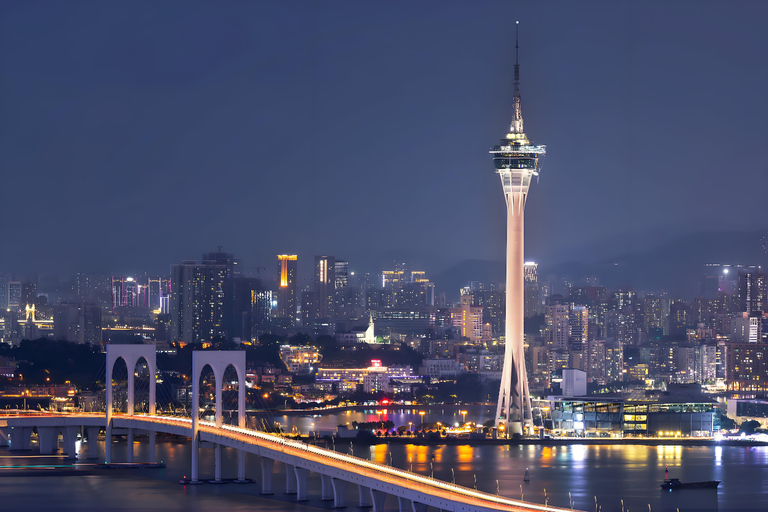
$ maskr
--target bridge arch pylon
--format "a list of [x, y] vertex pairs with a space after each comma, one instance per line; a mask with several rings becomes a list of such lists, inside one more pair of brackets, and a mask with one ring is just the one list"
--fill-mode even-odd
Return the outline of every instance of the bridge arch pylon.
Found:
[[[120, 358], [125, 362], [128, 372], [128, 394], [127, 415], [134, 415], [134, 373], [137, 362], [142, 358], [147, 362], [149, 374], [149, 402], [148, 413], [153, 416], [156, 412], [156, 347], [152, 344], [145, 345], [107, 344], [106, 358], [106, 421], [105, 462], [110, 464], [112, 455], [111, 444], [112, 435], [113, 393], [112, 379], [115, 364]], [[129, 458], [132, 458], [132, 449], [129, 453]]]
[[[192, 450], [192, 463], [191, 474], [193, 483], [198, 481], [199, 414], [200, 400], [200, 379], [204, 368], [208, 366], [213, 370], [215, 382], [215, 423], [217, 427], [221, 427], [223, 422], [222, 407], [222, 386], [225, 373], [229, 366], [233, 366], [237, 374], [238, 386], [238, 427], [242, 428], [246, 427], [245, 414], [246, 365], [246, 356], [244, 351], [236, 350], [232, 351], [193, 351], [192, 391], [192, 425], [193, 429]], [[221, 464], [221, 446], [217, 445], [215, 454], [216, 464], [216, 480], [220, 480]], [[244, 480], [244, 454], [241, 450], [238, 461], [238, 480]]]
[[153, 415], [156, 411], [156, 349], [154, 345], [139, 345], [107, 344], [107, 350], [106, 379], [107, 383], [106, 404], [107, 422], [111, 421], [113, 400], [112, 374], [117, 360], [122, 358], [126, 364], [128, 371], [128, 399], [127, 414], [134, 415], [134, 371], [137, 363], [142, 358], [146, 360], [150, 377], [149, 382], [149, 414]]

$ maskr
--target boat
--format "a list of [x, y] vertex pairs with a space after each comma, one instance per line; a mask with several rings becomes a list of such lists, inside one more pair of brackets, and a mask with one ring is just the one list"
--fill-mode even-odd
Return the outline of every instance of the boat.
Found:
[[685, 483], [676, 478], [671, 479], [665, 479], [661, 486], [662, 489], [671, 491], [681, 489], [713, 489], [717, 488], [721, 481], [689, 482]]

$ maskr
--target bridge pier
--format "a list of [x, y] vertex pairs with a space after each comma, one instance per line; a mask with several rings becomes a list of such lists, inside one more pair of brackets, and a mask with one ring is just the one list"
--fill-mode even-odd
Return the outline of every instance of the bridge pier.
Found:
[[358, 484], [359, 498], [358, 508], [371, 508], [371, 491], [370, 487], [365, 486]]
[[156, 462], [156, 431], [148, 431], [148, 462]]
[[245, 451], [237, 449], [238, 457], [238, 472], [237, 483], [246, 483], [248, 482], [245, 477]]
[[63, 430], [64, 449], [68, 458], [77, 458], [77, 453], [76, 444], [79, 427], [75, 426], [66, 426]]
[[99, 427], [86, 427], [86, 436], [88, 447], [88, 453], [87, 457], [90, 459], [94, 459], [98, 457], [98, 441]]
[[38, 438], [40, 454], [43, 455], [50, 455], [56, 453], [58, 446], [58, 436], [59, 432], [58, 428], [50, 427], [38, 427]]
[[[191, 479], [190, 478], [191, 483], [197, 484], [199, 482], [198, 478], [199, 468], [198, 454], [199, 446], [199, 435], [198, 431], [194, 430], [193, 431], [191, 447], [191, 469], [190, 473]], [[193, 418], [194, 420], [194, 413]]]
[[423, 503], [419, 503], [414, 501], [412, 501], [412, 512], [427, 512], [428, 508], [428, 505]]
[[333, 508], [346, 508], [346, 496], [345, 494], [347, 482], [343, 480], [333, 478], [331, 479], [334, 499], [334, 503]]
[[214, 480], [215, 483], [221, 483], [222, 479], [222, 448], [221, 444], [217, 443], [214, 447], [214, 459], [215, 463]]
[[8, 447], [9, 443], [8, 436], [8, 430], [10, 430], [6, 427], [7, 428], [0, 428], [0, 447]]
[[321, 501], [328, 501], [333, 500], [333, 494], [332, 477], [321, 473]]
[[295, 466], [289, 464], [285, 464], [286, 467], [285, 472], [285, 490], [284, 494], [289, 495], [298, 493], [297, 492]]
[[134, 428], [128, 428], [126, 436], [127, 444], [126, 462], [130, 463], [134, 462]]
[[274, 460], [261, 456], [260, 458], [261, 474], [262, 474], [261, 479], [262, 482], [260, 494], [265, 495], [273, 495], [272, 486], [272, 480], [273, 472]]
[[304, 468], [294, 467], [297, 489], [296, 495], [297, 493], [296, 501], [308, 501], [308, 488], [308, 482], [309, 470]]
[[398, 508], [399, 512], [411, 512], [412, 507], [410, 506], [411, 504], [411, 500], [402, 497], [398, 497]]
[[9, 451], [29, 450], [30, 446], [32, 429], [28, 427], [12, 427]]
[[[105, 430], [105, 464], [108, 464], [112, 462], [112, 427], [111, 422], [108, 418]], [[193, 455], [194, 458], [194, 452]]]
[[387, 495], [383, 491], [371, 490], [371, 499], [373, 507], [373, 512], [384, 512], [384, 503]]

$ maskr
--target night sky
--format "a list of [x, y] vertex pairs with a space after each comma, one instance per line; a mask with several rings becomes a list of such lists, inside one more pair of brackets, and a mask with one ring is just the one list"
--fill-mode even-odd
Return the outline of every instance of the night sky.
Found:
[[0, 6], [0, 241], [0, 271], [60, 273], [82, 270], [167, 272], [171, 263], [196, 258], [220, 245], [240, 258], [247, 273], [261, 266], [274, 271], [277, 253], [298, 253], [305, 271], [316, 253], [349, 260], [352, 269], [376, 270], [393, 258], [436, 272], [467, 258], [495, 260], [503, 258], [505, 210], [501, 187], [487, 150], [507, 132], [511, 115], [515, 19], [520, 21], [521, 83], [525, 129], [532, 142], [549, 146], [539, 183], [533, 184], [526, 212], [526, 257], [551, 264], [576, 258], [608, 239], [632, 239], [634, 246], [649, 246], [666, 236], [700, 230], [764, 229], [768, 222], [768, 1], [690, 2], [356, 2], [170, 2], [3, 2]]

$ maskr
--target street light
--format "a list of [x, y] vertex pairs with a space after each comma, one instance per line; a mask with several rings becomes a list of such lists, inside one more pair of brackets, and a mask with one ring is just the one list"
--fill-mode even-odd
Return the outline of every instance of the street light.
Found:
[[466, 422], [466, 417], [467, 411], [465, 410], [463, 410], [459, 412], [462, 416], [462, 427]]
[[421, 430], [423, 430], [424, 423], [424, 419], [425, 411], [420, 411], [419, 414], [421, 417]]

